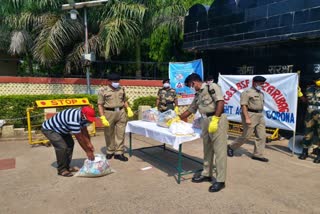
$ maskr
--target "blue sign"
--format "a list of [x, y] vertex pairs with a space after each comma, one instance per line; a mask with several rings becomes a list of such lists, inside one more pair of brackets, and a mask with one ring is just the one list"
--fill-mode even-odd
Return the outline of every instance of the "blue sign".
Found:
[[193, 73], [198, 73], [203, 80], [203, 64], [202, 59], [192, 61], [188, 62], [170, 62], [169, 65], [169, 72], [170, 86], [175, 89], [177, 94], [180, 95], [187, 95], [194, 94], [194, 92], [189, 88], [184, 85], [184, 82], [187, 76]]

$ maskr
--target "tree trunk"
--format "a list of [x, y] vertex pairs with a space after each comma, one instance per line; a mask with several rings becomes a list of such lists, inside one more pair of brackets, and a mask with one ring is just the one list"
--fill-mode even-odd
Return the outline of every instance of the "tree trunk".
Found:
[[29, 74], [32, 75], [33, 75], [33, 67], [32, 56], [28, 53], [27, 52], [26, 57], [27, 63], [29, 71]]
[[141, 66], [141, 48], [140, 41], [138, 38], [135, 43], [136, 45], [136, 54], [135, 52], [136, 58], [136, 79], [141, 79], [142, 75]]

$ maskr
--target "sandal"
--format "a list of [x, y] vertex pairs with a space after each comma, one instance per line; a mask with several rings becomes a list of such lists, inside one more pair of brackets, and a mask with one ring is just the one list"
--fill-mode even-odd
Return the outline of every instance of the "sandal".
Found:
[[62, 172], [58, 172], [58, 175], [66, 177], [72, 177], [73, 175], [70, 171], [66, 170]]
[[80, 169], [76, 166], [72, 167], [70, 167], [69, 170], [71, 172], [78, 172]]

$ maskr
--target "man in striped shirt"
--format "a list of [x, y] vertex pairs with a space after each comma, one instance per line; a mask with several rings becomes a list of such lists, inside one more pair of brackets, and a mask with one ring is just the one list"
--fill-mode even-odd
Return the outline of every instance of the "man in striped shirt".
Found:
[[90, 140], [90, 137], [86, 126], [95, 121], [95, 113], [94, 109], [88, 106], [85, 106], [80, 109], [76, 109], [72, 108], [64, 110], [58, 113], [51, 118], [45, 121], [42, 125], [42, 131], [45, 136], [49, 139], [55, 150], [57, 160], [58, 168], [57, 166], [58, 175], [69, 177], [73, 176], [72, 172], [72, 168], [70, 168], [70, 163], [71, 163], [74, 145], [74, 141], [72, 137], [72, 133], [74, 135], [85, 152], [86, 152], [88, 159], [94, 160], [94, 148]]

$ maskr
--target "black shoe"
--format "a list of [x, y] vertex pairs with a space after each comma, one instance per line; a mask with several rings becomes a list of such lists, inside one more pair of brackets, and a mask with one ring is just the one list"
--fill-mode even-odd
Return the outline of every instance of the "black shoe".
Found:
[[313, 162], [316, 163], [320, 163], [320, 151], [317, 147], [316, 153], [317, 157], [315, 158]]
[[211, 186], [209, 188], [209, 192], [217, 192], [224, 188], [225, 188], [225, 183], [223, 182], [216, 182]]
[[304, 160], [308, 157], [308, 148], [303, 148], [303, 150], [300, 156], [299, 155], [299, 159]]
[[117, 154], [119, 155], [114, 155], [114, 159], [117, 159], [121, 161], [128, 161], [128, 159], [125, 155], [124, 157], [124, 154]]
[[106, 158], [109, 159], [111, 159], [112, 158], [114, 154], [106, 154]]
[[197, 183], [205, 182], [206, 181], [211, 182], [212, 181], [212, 177], [202, 176], [203, 175], [200, 175], [196, 176], [192, 178], [192, 182]]
[[264, 162], [268, 162], [269, 160], [267, 158], [261, 157], [252, 156], [252, 159], [255, 160], [261, 161]]
[[229, 157], [233, 157], [234, 155], [233, 150], [230, 146], [229, 144], [227, 147], [227, 154]]
[[316, 157], [318, 158], [315, 158], [313, 162], [316, 163], [320, 163], [320, 157]]

